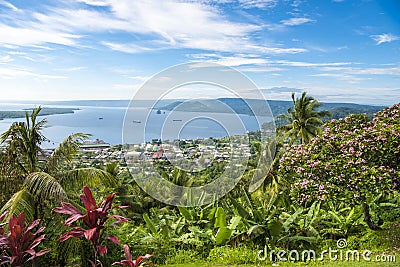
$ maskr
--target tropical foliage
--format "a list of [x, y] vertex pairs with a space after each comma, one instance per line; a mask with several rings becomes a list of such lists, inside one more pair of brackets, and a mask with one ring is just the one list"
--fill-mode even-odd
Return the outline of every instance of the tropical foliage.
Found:
[[[60, 243], [72, 238], [79, 238], [83, 236], [92, 244], [94, 253], [94, 262], [91, 261], [92, 266], [97, 266], [99, 253], [102, 257], [108, 252], [108, 248], [105, 242], [110, 241], [118, 245], [121, 244], [120, 243], [117, 237], [113, 235], [107, 235], [106, 232], [107, 222], [111, 219], [115, 219], [114, 224], [128, 221], [129, 219], [119, 215], [109, 215], [112, 209], [130, 208], [127, 206], [112, 206], [115, 194], [110, 195], [98, 205], [93, 197], [91, 190], [86, 185], [83, 190], [84, 194], [80, 195], [81, 200], [85, 207], [86, 213], [84, 214], [72, 204], [67, 202], [62, 202], [62, 207], [54, 208], [53, 211], [58, 213], [70, 215], [70, 217], [65, 221], [65, 225], [73, 228], [74, 229], [65, 233], [59, 238]], [[80, 227], [75, 224], [78, 220], [82, 221], [85, 228]]]
[[[0, 218], [10, 222], [0, 225], [0, 263], [22, 267], [26, 262], [39, 266], [138, 266], [158, 264], [187, 264], [196, 261], [203, 266], [208, 262], [215, 264], [242, 264], [263, 265], [257, 257], [257, 251], [265, 248], [276, 251], [280, 249], [312, 249], [319, 251], [335, 246], [337, 239], [346, 238], [350, 249], [372, 249], [398, 254], [400, 235], [400, 179], [400, 103], [375, 114], [374, 118], [359, 114], [336, 120], [328, 120], [318, 101], [304, 93], [298, 99], [292, 94], [293, 106], [285, 115], [280, 116], [279, 138], [268, 140], [268, 153], [277, 155], [262, 187], [252, 193], [248, 189], [253, 175], [265, 175], [264, 165], [256, 164], [261, 158], [259, 132], [249, 133], [251, 149], [249, 163], [243, 177], [234, 190], [221, 199], [210, 204], [197, 207], [172, 207], [156, 201], [140, 189], [134, 178], [146, 177], [144, 173], [130, 172], [123, 159], [110, 162], [95, 160], [89, 165], [82, 164], [78, 148], [88, 136], [80, 133], [69, 136], [49, 155], [41, 148], [46, 140], [42, 133], [47, 121], [38, 119], [40, 108], [25, 116], [27, 121], [13, 124], [2, 136], [3, 149], [0, 153], [0, 195], [4, 213]], [[165, 159], [155, 161], [156, 168], [164, 178], [178, 185], [195, 186], [213, 181], [226, 166], [225, 162], [213, 162], [210, 173], [203, 171], [193, 174], [175, 168]], [[115, 146], [114, 150], [123, 150], [122, 146]], [[272, 253], [271, 260], [276, 260], [276, 254]], [[76, 193], [83, 187], [83, 194]], [[185, 142], [188, 146], [196, 142]]]
[[363, 203], [366, 221], [371, 228], [376, 228], [369, 219], [369, 208], [367, 203], [380, 194], [391, 195], [398, 191], [400, 183], [399, 155], [400, 151], [400, 115], [399, 104], [375, 114], [375, 118], [371, 121], [364, 115], [352, 115], [344, 119], [328, 121], [325, 125], [325, 129], [322, 135], [314, 139], [308, 144], [293, 146], [282, 156], [280, 163], [280, 175], [289, 178], [292, 185], [290, 189], [293, 199], [305, 205], [313, 201], [331, 199], [335, 201], [345, 202], [351, 206]]
[[[9, 231], [5, 233], [4, 224], [0, 225], [0, 265], [7, 264], [17, 267], [23, 266], [26, 263], [32, 261], [36, 258], [42, 256], [50, 251], [49, 249], [42, 250], [38, 252], [34, 249], [45, 239], [45, 235], [41, 233], [44, 231], [44, 227], [40, 227], [34, 233], [33, 231], [39, 224], [41, 220], [36, 220], [26, 226], [25, 215], [26, 214], [22, 213], [17, 216], [12, 215], [10, 218], [8, 223]], [[6, 212], [0, 218], [0, 222], [5, 218]]]
[[75, 189], [84, 185], [95, 185], [99, 183], [103, 183], [107, 186], [116, 186], [116, 180], [106, 172], [102, 170], [94, 168], [73, 168], [70, 163], [71, 158], [77, 151], [84, 140], [88, 138], [87, 134], [78, 133], [70, 135], [56, 148], [52, 154], [48, 156], [44, 154], [41, 146], [47, 139], [43, 136], [42, 131], [46, 124], [46, 118], [38, 121], [38, 117], [41, 109], [40, 107], [33, 111], [31, 115], [26, 112], [26, 118], [25, 122], [17, 122], [12, 125], [9, 130], [1, 135], [1, 142], [5, 145], [5, 149], [1, 154], [2, 162], [0, 170], [0, 174], [3, 188], [6, 188], [5, 192], [15, 191], [10, 196], [6, 193], [2, 195], [3, 199], [9, 199], [2, 209], [10, 211], [10, 215], [24, 212], [27, 218], [31, 220], [42, 217], [42, 212], [48, 200], [54, 202], [66, 199], [73, 194]]
[[290, 144], [292, 144], [298, 141], [301, 143], [308, 143], [311, 139], [317, 135], [322, 132], [321, 127], [323, 123], [322, 118], [326, 118], [330, 115], [328, 111], [319, 111], [318, 109], [321, 105], [317, 100], [312, 97], [306, 95], [306, 92], [303, 92], [300, 98], [295, 98], [294, 92], [292, 95], [293, 107], [288, 109], [286, 114], [282, 114], [277, 117], [280, 124], [285, 124], [279, 126], [277, 131], [283, 133], [282, 140], [288, 139]]

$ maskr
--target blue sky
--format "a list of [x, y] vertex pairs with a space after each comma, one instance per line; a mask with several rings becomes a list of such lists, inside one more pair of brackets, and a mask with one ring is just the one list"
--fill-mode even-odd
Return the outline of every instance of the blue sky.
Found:
[[0, 100], [130, 99], [144, 81], [160, 71], [173, 65], [187, 62], [208, 61], [230, 66], [244, 73], [266, 92], [266, 98], [289, 100], [291, 92], [300, 92], [304, 90], [322, 101], [379, 104], [389, 105], [400, 101], [400, 2], [396, 0], [312, 0], [308, 1], [292, 0], [240, 0], [202, 1], [80, 0], [60, 1], [32, 0], [0, 0]]

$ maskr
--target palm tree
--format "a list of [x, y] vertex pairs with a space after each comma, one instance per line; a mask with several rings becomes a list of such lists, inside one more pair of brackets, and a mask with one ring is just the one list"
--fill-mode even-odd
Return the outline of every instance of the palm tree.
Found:
[[283, 114], [277, 116], [277, 118], [282, 120], [288, 124], [277, 127], [278, 133], [282, 133], [282, 140], [288, 140], [290, 145], [296, 142], [304, 143], [308, 143], [311, 139], [317, 135], [322, 132], [321, 127], [323, 123], [322, 118], [330, 116], [330, 113], [327, 111], [319, 111], [317, 110], [321, 105], [317, 100], [312, 97], [306, 95], [306, 92], [303, 92], [300, 98], [295, 98], [295, 93], [292, 94], [293, 107], [288, 109], [287, 113]]
[[105, 171], [93, 168], [73, 168], [71, 161], [73, 156], [77, 151], [83, 141], [87, 139], [89, 135], [81, 133], [73, 134], [69, 136], [53, 151], [51, 155], [46, 156], [41, 148], [41, 144], [48, 140], [43, 136], [42, 131], [48, 122], [44, 119], [38, 121], [38, 116], [42, 108], [40, 107], [33, 110], [30, 116], [27, 111], [25, 121], [15, 123], [4, 133], [0, 136], [0, 141], [3, 146], [3, 150], [0, 155], [2, 160], [0, 164], [0, 178], [3, 187], [7, 187], [15, 192], [1, 210], [8, 210], [10, 214], [18, 214], [23, 211], [27, 214], [27, 219], [31, 220], [40, 217], [42, 209], [44, 209], [46, 204], [56, 201], [64, 200], [73, 195], [76, 188], [85, 185], [96, 186], [100, 183], [110, 186], [116, 187], [116, 179]]

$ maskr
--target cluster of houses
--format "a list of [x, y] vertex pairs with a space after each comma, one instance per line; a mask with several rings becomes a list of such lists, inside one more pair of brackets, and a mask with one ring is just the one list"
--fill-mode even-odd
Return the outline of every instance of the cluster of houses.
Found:
[[138, 160], [149, 160], [172, 159], [190, 159], [202, 157], [208, 159], [214, 159], [220, 161], [229, 159], [232, 155], [232, 149], [242, 152], [236, 156], [250, 157], [250, 150], [248, 145], [241, 145], [233, 149], [229, 143], [220, 142], [217, 146], [211, 145], [196, 144], [192, 142], [186, 144], [185, 148], [181, 148], [171, 144], [167, 143], [160, 145], [150, 143], [135, 145], [131, 145], [128, 152], [126, 152], [125, 157], [126, 161], [128, 164]]
[[[141, 161], [152, 161], [170, 159], [196, 159], [203, 158], [204, 162], [207, 163], [214, 160], [219, 161], [229, 160], [232, 155], [235, 157], [250, 157], [251, 155], [248, 145], [239, 145], [233, 148], [230, 143], [221, 142], [211, 145], [200, 144], [199, 140], [191, 141], [193, 140], [186, 141], [184, 149], [175, 145], [167, 143], [160, 144], [156, 142], [141, 144], [134, 144], [127, 147], [117, 146], [113, 146], [99, 139], [92, 141], [88, 141], [82, 144], [79, 151], [80, 153], [79, 160], [83, 163], [87, 165], [94, 160], [102, 162], [105, 164], [108, 162], [120, 162], [124, 160], [126, 164], [131, 166], [136, 163], [140, 164]], [[240, 153], [233, 153], [233, 149], [236, 152], [240, 151]]]

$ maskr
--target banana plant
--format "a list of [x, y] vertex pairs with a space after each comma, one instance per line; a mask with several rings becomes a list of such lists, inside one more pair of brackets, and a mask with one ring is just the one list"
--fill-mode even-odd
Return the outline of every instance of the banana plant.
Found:
[[320, 232], [324, 235], [328, 235], [330, 237], [347, 237], [349, 233], [355, 230], [363, 224], [363, 212], [361, 207], [352, 207], [354, 208], [346, 207], [337, 207], [331, 202], [327, 202], [327, 209], [322, 216], [323, 218], [321, 223], [326, 225], [327, 227]]
[[227, 220], [225, 210], [221, 207], [216, 207], [209, 215], [209, 219], [214, 222], [214, 229], [217, 229], [217, 232], [215, 236], [215, 241], [217, 245], [221, 245], [226, 243], [231, 240], [234, 234], [236, 229], [241, 221], [241, 217], [239, 216], [233, 216], [230, 220], [229, 224], [227, 224]]

